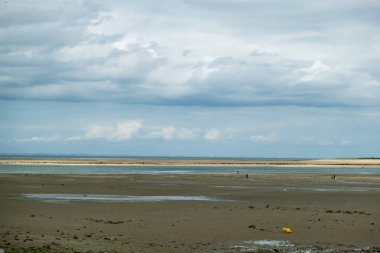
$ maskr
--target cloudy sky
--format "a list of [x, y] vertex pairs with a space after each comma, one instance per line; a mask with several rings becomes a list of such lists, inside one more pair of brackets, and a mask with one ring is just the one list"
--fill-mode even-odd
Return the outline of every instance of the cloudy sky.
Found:
[[13, 154], [34, 153], [151, 156], [206, 156], [257, 157], [359, 157], [380, 156], [380, 2], [376, 0], [334, 0], [330, 1], [278, 0], [237, 0], [87, 1], [9, 0], [0, 2], [0, 152]]

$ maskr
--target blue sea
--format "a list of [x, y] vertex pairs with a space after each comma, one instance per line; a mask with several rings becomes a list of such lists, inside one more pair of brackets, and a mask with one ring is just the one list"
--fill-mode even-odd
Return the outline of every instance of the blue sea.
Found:
[[380, 168], [365, 168], [357, 167], [351, 168], [321, 167], [259, 167], [255, 166], [249, 167], [213, 166], [212, 167], [206, 166], [115, 166], [67, 165], [0, 165], [0, 174], [8, 173], [17, 174], [198, 174], [221, 173], [234, 173], [238, 172], [243, 173], [270, 174], [283, 174], [287, 173], [302, 174], [369, 174], [380, 174]]

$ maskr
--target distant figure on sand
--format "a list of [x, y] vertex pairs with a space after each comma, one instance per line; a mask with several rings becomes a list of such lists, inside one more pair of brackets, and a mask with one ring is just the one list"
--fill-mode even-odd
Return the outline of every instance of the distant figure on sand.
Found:
[[245, 178], [248, 178], [248, 174], [247, 175], [246, 173]]
[[335, 180], [336, 178], [336, 174], [333, 174], [331, 177], [331, 179]]

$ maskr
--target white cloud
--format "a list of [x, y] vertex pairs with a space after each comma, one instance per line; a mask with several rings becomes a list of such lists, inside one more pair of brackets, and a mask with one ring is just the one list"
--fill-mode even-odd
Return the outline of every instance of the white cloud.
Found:
[[322, 79], [332, 72], [332, 68], [318, 60], [315, 60], [311, 66], [306, 68], [302, 68], [296, 71], [302, 74], [300, 81], [306, 82], [315, 81]]
[[207, 140], [218, 140], [220, 138], [220, 134], [219, 130], [218, 130], [214, 128], [212, 129], [211, 129], [205, 133], [204, 138]]
[[277, 134], [273, 134], [273, 133], [271, 134], [259, 135], [255, 135], [250, 137], [250, 140], [255, 143], [273, 143], [277, 141], [278, 141], [279, 138], [278, 138]]
[[158, 131], [152, 131], [147, 134], [146, 138], [150, 139], [154, 139], [161, 138], [167, 140], [189, 140], [196, 139], [197, 137], [197, 132], [199, 132], [195, 129], [183, 128], [176, 128], [172, 126], [162, 128]]
[[64, 140], [64, 138], [62, 136], [58, 135], [53, 135], [51, 136], [35, 136], [28, 138], [15, 138], [14, 141], [17, 142], [55, 142]]
[[107, 57], [111, 53], [112, 49], [109, 45], [105, 44], [87, 42], [87, 41], [73, 46], [69, 46], [59, 49], [54, 56], [56, 61], [71, 62], [85, 62], [85, 61], [89, 62]]
[[[365, 0], [361, 3], [348, 2], [342, 11], [340, 2], [323, 6], [310, 2], [291, 1], [283, 6], [279, 1], [280, 11], [273, 9], [271, 2], [259, 4], [255, 1], [243, 1], [236, 5], [233, 1], [180, 2], [170, 1], [164, 5], [147, 1], [135, 2], [104, 2], [92, 3], [74, 0], [67, 6], [60, 3], [34, 3], [20, 2], [0, 11], [0, 37], [7, 38], [0, 43], [6, 50], [0, 51], [0, 97], [7, 99], [53, 100], [118, 101], [142, 104], [209, 105], [309, 105], [313, 106], [340, 105], [363, 105], [366, 94], [378, 93], [378, 68], [379, 36], [375, 35], [379, 20], [371, 16], [379, 6], [371, 0]], [[378, 105], [378, 99], [371, 97], [364, 104]], [[230, 16], [230, 23], [221, 17]], [[261, 13], [272, 13], [271, 18]], [[23, 75], [19, 75], [20, 66], [23, 70]], [[335, 90], [331, 91], [328, 86], [334, 86]]]
[[121, 39], [113, 43], [112, 44], [113, 47], [120, 50], [127, 51], [132, 50], [139, 46], [139, 45], [141, 41], [142, 40], [135, 35], [129, 34], [127, 35], [126, 35]]
[[[28, 138], [15, 138], [14, 141], [19, 142], [64, 142], [87, 141], [101, 139], [113, 142], [119, 142], [128, 140], [139, 136], [141, 130], [146, 133], [145, 138], [150, 139], [179, 140], [193, 140], [197, 138], [199, 130], [198, 129], [182, 128], [176, 128], [172, 126], [164, 127], [158, 130], [154, 130], [144, 129], [141, 122], [138, 120], [128, 120], [117, 123], [116, 125], [108, 124], [91, 124], [84, 133], [80, 135], [70, 136], [52, 135], [54, 136], [35, 136]], [[215, 128], [206, 133], [205, 138], [211, 139], [215, 139], [219, 137], [219, 133]]]
[[162, 137], [167, 140], [172, 140], [174, 137], [176, 130], [174, 127], [168, 126], [170, 127], [166, 127], [161, 130]]
[[295, 142], [299, 145], [303, 145], [322, 146], [345, 146], [350, 145], [353, 143], [352, 142], [346, 139], [342, 138], [330, 137], [332, 138], [326, 137], [306, 136], [308, 137], [301, 138], [299, 141]]
[[138, 132], [142, 126], [140, 122], [136, 120], [128, 120], [130, 121], [125, 121], [117, 124], [117, 126], [114, 132], [110, 133], [107, 137], [107, 139], [115, 141], [121, 141], [130, 139], [138, 134]]
[[177, 131], [176, 128], [172, 127], [173, 126], [169, 126], [167, 127], [162, 128], [158, 131], [152, 131], [147, 134], [146, 138], [151, 139], [156, 139], [161, 138], [167, 140], [171, 140], [175, 139], [176, 131]]
[[137, 136], [142, 126], [141, 122], [137, 120], [128, 120], [121, 122], [117, 123], [116, 126], [107, 124], [105, 125], [95, 124], [91, 125], [85, 133], [81, 135], [71, 136], [67, 136], [67, 137], [59, 135], [45, 136], [35, 136], [28, 138], [17, 138], [13, 141], [20, 142], [70, 142], [91, 140], [100, 139], [104, 139], [109, 141], [118, 142], [128, 140], [132, 138]]
[[[106, 145], [81, 145], [101, 151], [111, 146], [129, 146], [135, 153], [147, 154], [157, 143], [169, 146], [171, 153], [177, 147], [193, 149], [194, 153], [205, 140], [221, 139], [225, 142], [250, 139], [251, 143], [275, 143], [283, 146], [289, 143], [295, 143], [304, 136], [317, 135], [316, 143], [329, 144], [330, 139], [338, 146], [340, 139], [329, 138], [337, 135], [356, 143], [367, 143], [356, 136], [366, 135], [373, 148], [378, 146], [379, 117], [362, 121], [358, 115], [371, 111], [380, 111], [380, 54], [379, 17], [380, 2], [375, 0], [350, 1], [338, 0], [323, 4], [316, 1], [235, 1], [231, 0], [175, 1], [83, 1], [79, 0], [61, 1], [19, 1], [10, 1], [0, 9], [0, 128], [8, 121], [10, 126], [1, 132], [0, 138], [20, 137], [19, 142], [45, 142], [42, 146], [56, 146], [55, 150], [81, 148], [74, 142], [111, 142]], [[233, 152], [243, 152], [231, 145], [222, 148], [216, 140], [204, 149], [212, 146]], [[120, 122], [123, 117], [151, 122], [148, 127], [138, 122]], [[197, 110], [209, 111], [210, 116], [196, 116], [190, 112]], [[41, 125], [41, 129], [19, 130], [34, 124]], [[356, 112], [347, 121], [343, 121], [346, 111]], [[209, 126], [218, 126], [223, 132], [211, 131]], [[13, 143], [21, 152], [23, 143]], [[313, 110], [322, 112], [320, 117], [313, 114]], [[47, 111], [61, 112], [57, 117]], [[19, 107], [31, 108], [21, 113]], [[243, 110], [249, 112], [245, 116], [239, 115]], [[0, 145], [7, 152], [8, 145]], [[53, 145], [63, 141], [66, 145]], [[219, 111], [222, 116], [213, 115]]]
[[178, 128], [176, 135], [178, 139], [183, 140], [188, 140], [195, 139], [197, 137], [196, 133], [197, 131], [193, 129], [184, 128], [180, 128], [179, 130]]
[[105, 133], [105, 130], [103, 126], [99, 125], [92, 125], [88, 131], [85, 135], [86, 138], [90, 139], [94, 139], [104, 137]]

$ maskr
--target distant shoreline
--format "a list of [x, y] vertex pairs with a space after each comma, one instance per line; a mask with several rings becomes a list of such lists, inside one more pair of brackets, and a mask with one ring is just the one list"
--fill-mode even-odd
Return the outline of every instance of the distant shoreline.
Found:
[[372, 158], [332, 159], [310, 160], [301, 160], [297, 159], [293, 160], [264, 160], [246, 159], [242, 160], [236, 159], [209, 159], [187, 158], [87, 158], [70, 158], [66, 157], [62, 158], [54, 158], [46, 157], [48, 158], [26, 159], [21, 158], [13, 159], [0, 159], [0, 165], [62, 165], [85, 166], [178, 166], [199, 166], [210, 167], [214, 166], [235, 167], [253, 167], [257, 166], [264, 167], [340, 167], [344, 168], [357, 167], [369, 168], [380, 167], [380, 158]]

